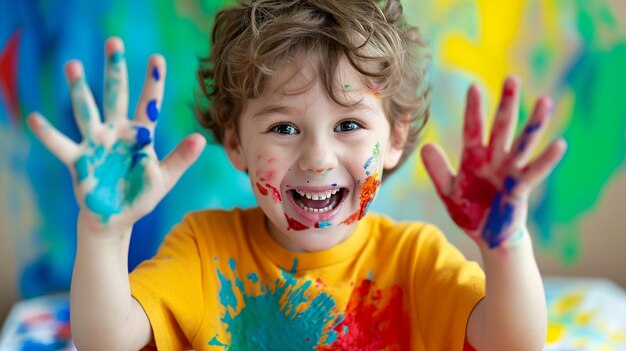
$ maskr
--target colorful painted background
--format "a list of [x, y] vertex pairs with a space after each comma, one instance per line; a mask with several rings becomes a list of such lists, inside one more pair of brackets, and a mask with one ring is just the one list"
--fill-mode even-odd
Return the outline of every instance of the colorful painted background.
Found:
[[[538, 250], [564, 265], [575, 265], [583, 253], [581, 221], [594, 211], [611, 180], [625, 175], [626, 137], [626, 3], [616, 0], [577, 0], [533, 1], [405, 0], [404, 5], [410, 22], [420, 25], [432, 48], [430, 76], [434, 84], [432, 118], [423, 139], [441, 143], [454, 161], [458, 159], [463, 104], [467, 86], [474, 81], [487, 93], [486, 103], [491, 117], [502, 81], [509, 72], [520, 76], [523, 82], [522, 120], [527, 117], [534, 101], [540, 94], [550, 94], [557, 102], [549, 137], [565, 136], [570, 149], [560, 166], [534, 196], [529, 220]], [[199, 130], [192, 113], [197, 59], [208, 54], [208, 34], [215, 11], [230, 1], [211, 0], [147, 1], [100, 0], [95, 2], [65, 0], [49, 1], [0, 1], [0, 228], [13, 250], [19, 290], [24, 298], [68, 289], [76, 245], [75, 231], [77, 211], [68, 171], [33, 136], [24, 124], [26, 115], [36, 109], [62, 131], [78, 142], [79, 134], [73, 120], [67, 87], [63, 75], [63, 64], [72, 57], [84, 62], [87, 79], [99, 103], [103, 92], [103, 42], [113, 34], [124, 38], [129, 71], [131, 112], [139, 95], [149, 54], [162, 53], [168, 61], [168, 80], [156, 135], [156, 151], [162, 158], [188, 133]], [[169, 229], [188, 211], [203, 208], [252, 207], [255, 202], [245, 176], [232, 169], [220, 147], [211, 145], [163, 202], [134, 228], [131, 245], [129, 269], [152, 255]], [[418, 158], [414, 157], [386, 183], [373, 209], [397, 218], [427, 220], [444, 228], [454, 243], [464, 240], [448, 219]]]

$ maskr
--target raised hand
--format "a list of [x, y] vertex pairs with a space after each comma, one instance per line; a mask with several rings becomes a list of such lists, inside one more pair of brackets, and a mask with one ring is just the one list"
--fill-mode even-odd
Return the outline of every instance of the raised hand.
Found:
[[68, 62], [65, 69], [76, 122], [83, 138], [79, 145], [61, 133], [36, 112], [28, 117], [28, 124], [42, 143], [60, 160], [68, 167], [74, 180], [75, 195], [83, 214], [88, 218], [90, 227], [94, 230], [131, 226], [140, 218], [151, 211], [175, 184], [182, 174], [199, 156], [206, 142], [200, 134], [193, 134], [184, 139], [169, 156], [160, 162], [155, 153], [153, 145], [155, 128], [163, 95], [166, 70], [164, 58], [157, 54], [149, 59], [147, 74], [140, 100], [133, 119], [128, 119], [128, 84], [123, 42], [117, 38], [110, 38], [105, 45], [106, 60], [104, 97], [103, 101], [104, 123], [102, 122], [91, 92], [86, 82], [81, 63], [77, 61]]
[[488, 144], [485, 145], [484, 114], [482, 110], [480, 93], [477, 87], [473, 85], [468, 90], [464, 120], [463, 141], [463, 149], [458, 173], [455, 174], [445, 153], [438, 145], [428, 144], [423, 147], [421, 153], [427, 171], [454, 222], [479, 244], [487, 244], [491, 249], [512, 242], [517, 237], [526, 232], [526, 222], [529, 195], [533, 188], [549, 174], [563, 156], [566, 149], [566, 143], [561, 139], [554, 141], [534, 160], [530, 160], [546, 127], [553, 105], [551, 99], [544, 97], [537, 100], [532, 115], [520, 135], [513, 141], [518, 118], [519, 100], [519, 82], [513, 78], [508, 78], [504, 83], [502, 95]]

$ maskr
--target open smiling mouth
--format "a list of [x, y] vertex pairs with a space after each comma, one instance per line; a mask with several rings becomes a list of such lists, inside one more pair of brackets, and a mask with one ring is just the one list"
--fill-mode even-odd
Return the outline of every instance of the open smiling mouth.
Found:
[[308, 212], [321, 214], [329, 212], [337, 208], [341, 203], [348, 191], [346, 188], [339, 188], [320, 192], [316, 192], [292, 189], [290, 192], [296, 205], [301, 209]]

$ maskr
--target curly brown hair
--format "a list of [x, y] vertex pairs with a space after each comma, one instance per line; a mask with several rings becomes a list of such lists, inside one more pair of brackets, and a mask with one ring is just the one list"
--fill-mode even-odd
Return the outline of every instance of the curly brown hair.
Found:
[[211, 52], [209, 57], [201, 59], [197, 75], [202, 93], [196, 101], [196, 113], [200, 124], [212, 132], [215, 142], [223, 143], [225, 129], [238, 126], [238, 118], [244, 109], [247, 100], [260, 97], [269, 78], [288, 60], [292, 60], [300, 52], [313, 52], [317, 54], [317, 72], [329, 97], [338, 104], [348, 106], [337, 95], [334, 83], [338, 63], [345, 58], [361, 76], [364, 85], [380, 93], [383, 109], [393, 128], [408, 124], [408, 132], [400, 161], [394, 168], [384, 171], [387, 176], [403, 163], [415, 149], [419, 134], [428, 119], [430, 87], [425, 78], [425, 64], [428, 58], [425, 41], [420, 35], [417, 28], [408, 25], [402, 14], [402, 7], [398, 0], [389, 0], [383, 5], [374, 0], [250, 0], [241, 2], [238, 7], [224, 9], [217, 13], [211, 37]]

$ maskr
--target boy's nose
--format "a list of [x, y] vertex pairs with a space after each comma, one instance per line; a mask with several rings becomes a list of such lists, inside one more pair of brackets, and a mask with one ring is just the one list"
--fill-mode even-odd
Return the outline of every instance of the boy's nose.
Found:
[[337, 158], [330, 145], [325, 145], [320, 144], [316, 145], [312, 145], [306, 146], [299, 160], [299, 166], [302, 171], [308, 172], [312, 172], [316, 174], [323, 174], [337, 167]]

